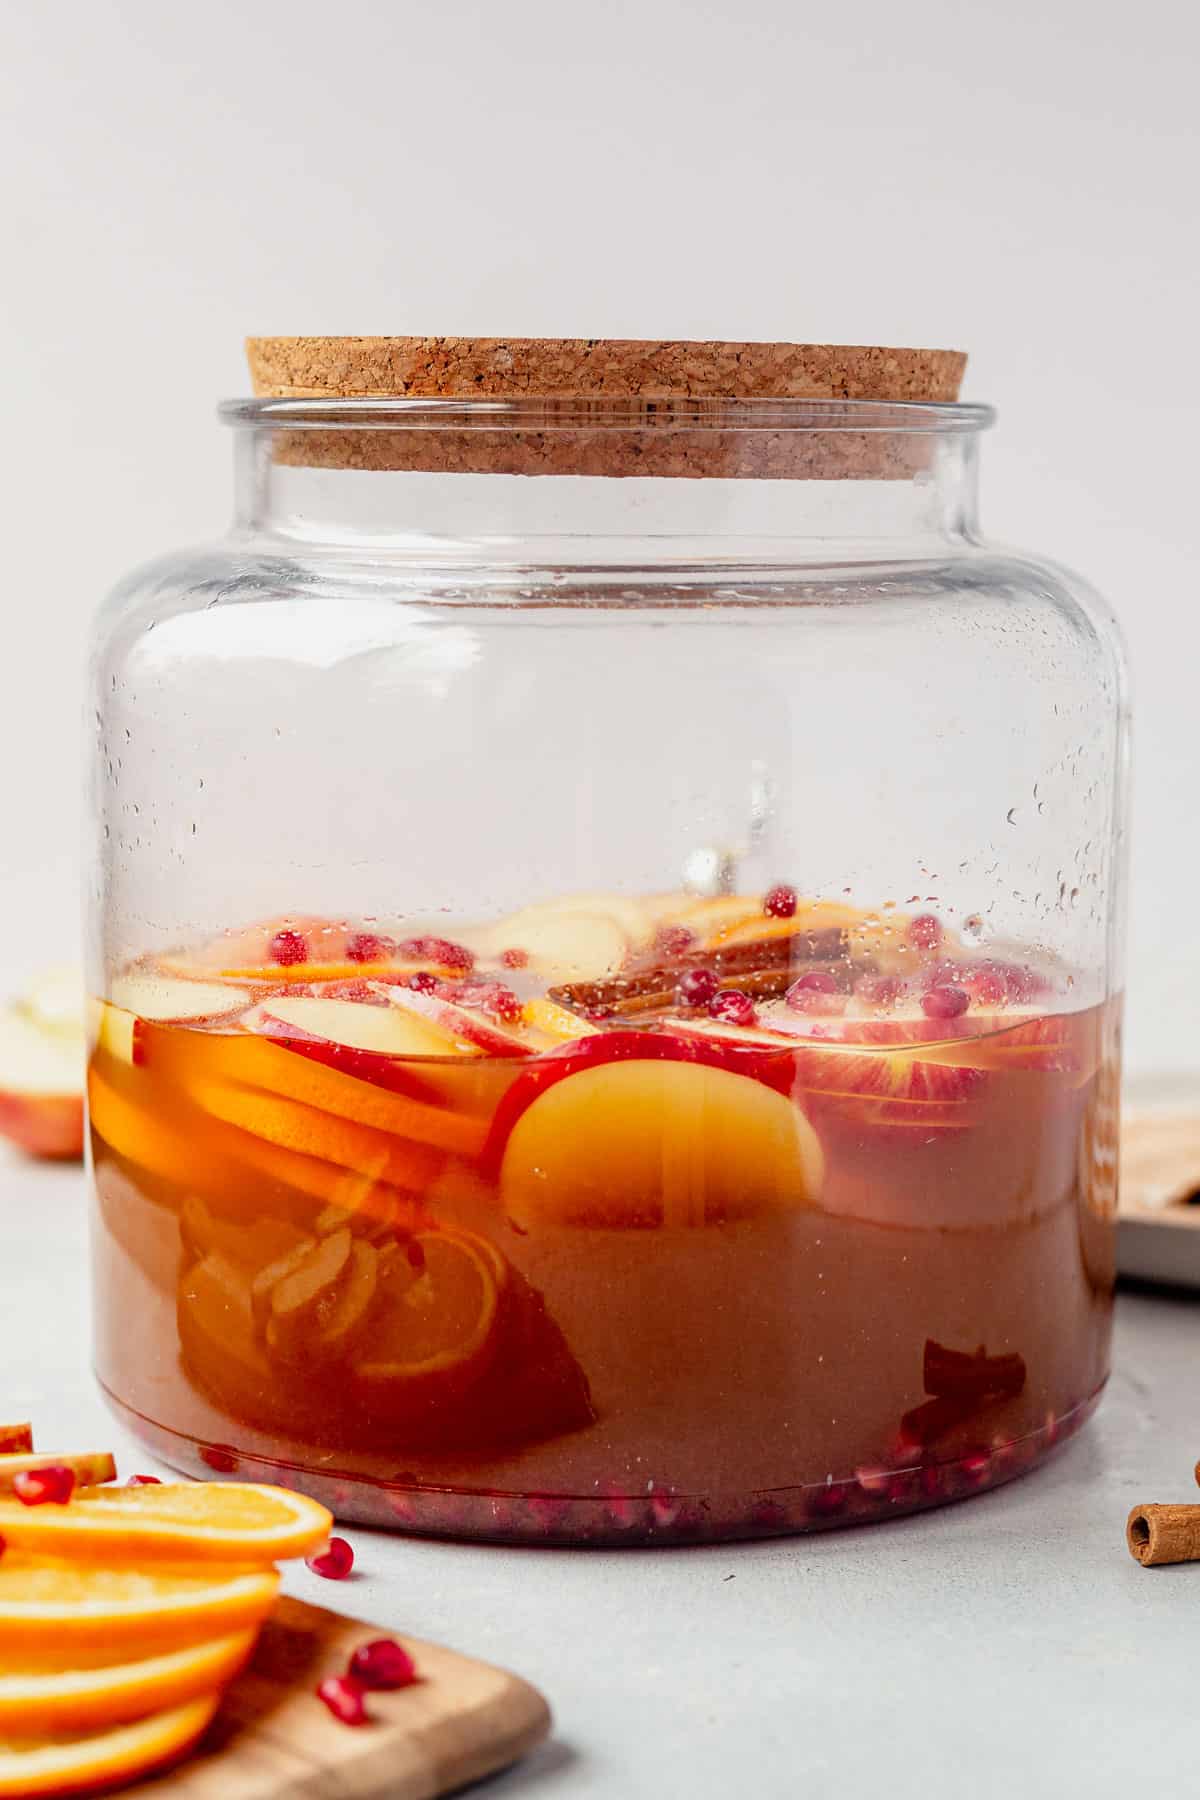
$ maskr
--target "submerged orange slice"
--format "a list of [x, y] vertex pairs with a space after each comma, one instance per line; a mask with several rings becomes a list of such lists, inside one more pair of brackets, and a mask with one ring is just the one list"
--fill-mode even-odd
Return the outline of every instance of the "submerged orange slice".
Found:
[[84, 1794], [130, 1781], [178, 1759], [197, 1742], [216, 1712], [219, 1694], [210, 1694], [140, 1721], [86, 1736], [0, 1738], [0, 1795], [12, 1800], [45, 1795], [59, 1797]]
[[19, 1659], [19, 1654], [0, 1660], [0, 1742], [5, 1731], [23, 1734], [81, 1732], [124, 1723], [164, 1709], [176, 1707], [227, 1684], [240, 1671], [255, 1645], [257, 1632], [252, 1629], [138, 1660], [101, 1666], [70, 1666], [70, 1652], [65, 1652], [66, 1668], [9, 1670], [8, 1664]]
[[[128, 1488], [83, 1488], [65, 1505], [22, 1506], [19, 1502], [0, 1499], [0, 1534], [11, 1548], [45, 1555], [102, 1558], [110, 1562], [143, 1563], [147, 1558], [261, 1562], [308, 1555], [328, 1540], [334, 1519], [327, 1509], [307, 1497], [278, 1487], [252, 1484], [195, 1482]], [[7, 1575], [0, 1567], [0, 1605], [7, 1587]]]
[[417, 1382], [451, 1373], [473, 1371], [491, 1348], [505, 1273], [503, 1262], [486, 1241], [463, 1231], [444, 1230], [420, 1234], [412, 1241], [416, 1262], [399, 1257], [381, 1283], [385, 1299], [369, 1334], [369, 1347], [356, 1362], [354, 1376], [369, 1387]]
[[[201, 1565], [147, 1567], [30, 1556], [10, 1547], [0, 1564], [0, 1659], [38, 1657], [39, 1651], [52, 1650], [54, 1667], [60, 1667], [76, 1653], [119, 1652], [120, 1645], [137, 1645], [135, 1655], [148, 1656], [156, 1650], [238, 1632], [258, 1625], [271, 1610], [281, 1581], [277, 1571]], [[69, 1508], [25, 1508], [29, 1517], [41, 1512], [65, 1513]], [[129, 1494], [161, 1491], [130, 1489]]]

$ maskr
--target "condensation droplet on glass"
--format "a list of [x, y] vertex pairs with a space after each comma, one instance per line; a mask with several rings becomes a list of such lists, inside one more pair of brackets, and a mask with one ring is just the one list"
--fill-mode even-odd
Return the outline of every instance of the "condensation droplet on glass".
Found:
[[983, 937], [985, 927], [982, 915], [975, 913], [969, 915], [963, 920], [961, 929], [963, 936], [972, 941], [977, 942]]
[[1073, 908], [1077, 905], [1080, 895], [1080, 891], [1079, 887], [1072, 887], [1070, 894], [1070, 903]]
[[1008, 810], [1006, 816], [1007, 822], [1011, 825], [1015, 825], [1017, 814], [1017, 808], [1013, 807]]

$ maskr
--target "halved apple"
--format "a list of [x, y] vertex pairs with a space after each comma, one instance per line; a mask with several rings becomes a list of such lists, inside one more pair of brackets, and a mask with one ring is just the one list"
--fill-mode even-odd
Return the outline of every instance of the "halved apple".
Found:
[[44, 1159], [76, 1159], [83, 1153], [83, 1121], [84, 1047], [81, 1023], [75, 1033], [42, 1028], [22, 1011], [12, 1008], [0, 1011], [0, 1133], [29, 1154]]

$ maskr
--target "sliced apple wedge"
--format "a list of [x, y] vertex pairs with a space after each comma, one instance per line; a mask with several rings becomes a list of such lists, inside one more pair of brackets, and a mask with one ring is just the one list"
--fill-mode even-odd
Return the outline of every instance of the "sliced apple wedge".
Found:
[[84, 1044], [82, 1035], [41, 1028], [24, 1012], [12, 1007], [0, 1012], [0, 1134], [34, 1157], [50, 1159], [75, 1159], [82, 1155], [83, 1133]]
[[397, 1058], [447, 1055], [446, 1034], [420, 1016], [392, 1004], [372, 1005], [352, 1000], [280, 994], [262, 1003], [243, 1016], [246, 1028], [289, 1043], [315, 1056], [317, 1046], [326, 1045], [390, 1062]]
[[404, 1017], [428, 1026], [442, 1037], [441, 1055], [477, 1056], [486, 1055], [506, 1057], [527, 1056], [539, 1047], [517, 1028], [511, 1028], [435, 992], [427, 993], [400, 986], [383, 988], [392, 1006]]
[[135, 1014], [110, 1002], [94, 1001], [93, 1006], [93, 1028], [97, 1050], [107, 1053], [118, 1063], [131, 1067], [141, 1061], [141, 1048], [139, 1043], [138, 1020]]
[[0, 1493], [12, 1493], [16, 1476], [45, 1469], [63, 1467], [71, 1469], [79, 1486], [93, 1486], [113, 1481], [116, 1476], [115, 1461], [110, 1453], [62, 1453], [52, 1452], [28, 1453], [0, 1454]]
[[549, 985], [583, 979], [598, 979], [622, 967], [630, 950], [630, 938], [620, 918], [610, 911], [590, 910], [572, 899], [532, 906], [469, 936], [472, 946], [483, 959], [496, 960], [506, 948], [523, 950], [529, 959], [526, 966]]
[[112, 983], [111, 1004], [146, 1020], [157, 1023], [204, 1024], [231, 1021], [246, 1007], [246, 991], [231, 984], [183, 980], [142, 973], [117, 976]]

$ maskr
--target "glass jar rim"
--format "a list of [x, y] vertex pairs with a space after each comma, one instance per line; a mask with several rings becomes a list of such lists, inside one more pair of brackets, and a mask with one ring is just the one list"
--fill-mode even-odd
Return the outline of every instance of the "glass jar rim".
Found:
[[319, 396], [230, 398], [220, 403], [217, 414], [223, 423], [236, 428], [373, 431], [450, 429], [523, 432], [688, 431], [889, 434], [963, 434], [984, 431], [995, 421], [995, 410], [985, 403], [888, 401], [818, 398], [719, 398], [666, 395], [631, 397], [597, 395], [562, 397], [343, 397]]

